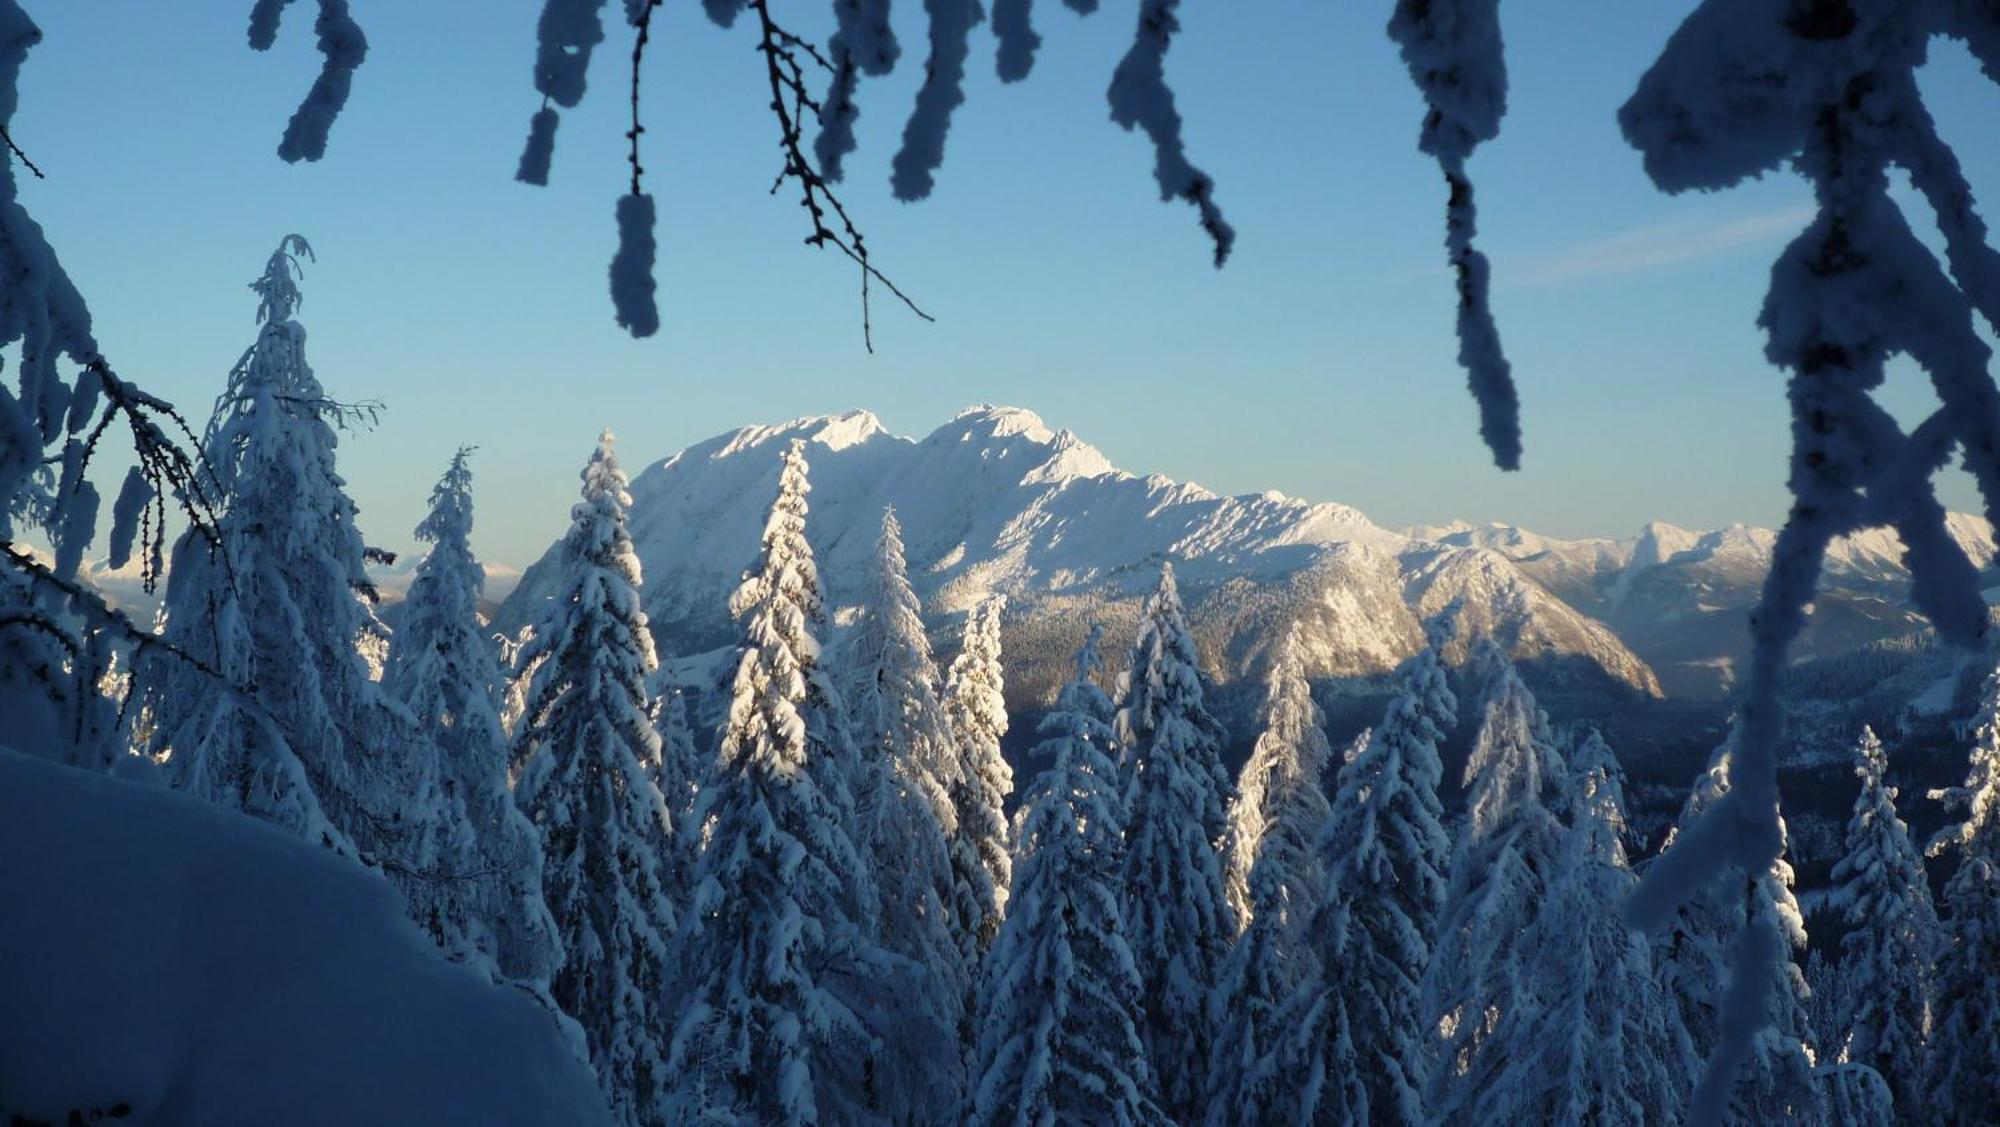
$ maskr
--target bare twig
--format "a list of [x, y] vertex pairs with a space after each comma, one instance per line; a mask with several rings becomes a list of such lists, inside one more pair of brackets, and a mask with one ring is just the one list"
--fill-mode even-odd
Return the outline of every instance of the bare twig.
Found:
[[815, 47], [774, 22], [767, 0], [749, 0], [759, 19], [760, 39], [758, 50], [765, 58], [773, 112], [778, 122], [783, 164], [771, 190], [775, 194], [788, 179], [798, 184], [801, 205], [809, 216], [813, 231], [803, 240], [812, 247], [834, 246], [858, 265], [862, 273], [864, 344], [872, 354], [872, 330], [869, 314], [869, 279], [881, 283], [911, 311], [927, 322], [935, 320], [871, 263], [864, 237], [833, 190], [803, 150], [802, 123], [808, 110], [817, 115], [820, 107], [808, 90], [806, 63], [831, 72], [833, 67]]
[[46, 179], [45, 175], [12, 138], [10, 133], [4, 126], [0, 126], [0, 139], [4, 141], [8, 148], [37, 179]]

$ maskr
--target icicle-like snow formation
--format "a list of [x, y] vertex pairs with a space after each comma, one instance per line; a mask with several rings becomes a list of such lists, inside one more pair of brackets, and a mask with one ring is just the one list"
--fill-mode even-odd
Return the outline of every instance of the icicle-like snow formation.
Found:
[[[318, 0], [318, 13], [314, 25], [318, 49], [324, 58], [320, 73], [288, 123], [277, 153], [286, 162], [317, 161], [324, 156], [330, 129], [348, 100], [354, 73], [366, 58], [368, 43], [360, 26], [351, 16], [347, 0]], [[248, 22], [248, 41], [253, 50], [266, 51], [274, 44], [283, 10], [292, 0], [257, 0]]]
[[855, 149], [854, 124], [860, 112], [854, 99], [860, 75], [880, 76], [889, 73], [900, 56], [900, 49], [889, 20], [889, 0], [835, 0], [834, 6], [837, 28], [829, 43], [828, 54], [834, 73], [819, 114], [821, 131], [815, 140], [814, 153], [826, 178], [838, 182], [844, 174], [844, 157]]
[[609, 269], [610, 284], [617, 323], [636, 337], [647, 337], [657, 332], [660, 323], [655, 299], [656, 285], [653, 270], [655, 255], [655, 207], [652, 195], [627, 193], [619, 198], [617, 206], [619, 245]]
[[1177, 16], [1178, 0], [1142, 0], [1134, 42], [1115, 70], [1107, 95], [1112, 121], [1129, 131], [1141, 127], [1155, 148], [1155, 175], [1163, 200], [1184, 199], [1197, 209], [1201, 225], [1213, 242], [1213, 262], [1218, 269], [1227, 261], [1236, 235], [1213, 198], [1214, 183], [1209, 176], [1187, 160], [1182, 132], [1182, 120], [1164, 73], [1164, 58], [1179, 27]]
[[1477, 229], [1474, 190], [1464, 165], [1478, 145], [1497, 136], [1506, 106], [1506, 76], [1496, 0], [1399, 0], [1388, 29], [1428, 107], [1418, 147], [1438, 161], [1448, 185], [1446, 246], [1458, 289], [1459, 359], [1480, 412], [1482, 437], [1502, 470], [1519, 469], [1521, 450], [1518, 397], [1490, 306], [1490, 266], [1473, 244]]
[[914, 201], [926, 198], [933, 190], [935, 173], [943, 162], [945, 144], [954, 110], [965, 101], [964, 85], [971, 29], [981, 21], [983, 14], [978, 0], [924, 0], [928, 18], [930, 50], [926, 63], [926, 76], [904, 130], [902, 144], [892, 161], [891, 189], [899, 200]]
[[[1935, 35], [1961, 36], [1993, 75], [2000, 52], [2000, 11], [1988, 5], [1858, 0], [1707, 2], [1685, 20], [1619, 115], [1655, 184], [1668, 191], [1720, 189], [1788, 163], [1813, 184], [1819, 214], [1778, 259], [1761, 317], [1770, 361], [1788, 370], [1793, 419], [1792, 508], [1752, 623], [1753, 649], [1734, 739], [1733, 788], [1647, 875], [1632, 906], [1638, 923], [1658, 927], [1684, 898], [1730, 871], [1765, 872], [1782, 849], [1775, 755], [1782, 733], [1779, 681], [1791, 643], [1804, 627], [1827, 547], [1837, 537], [1871, 527], [1894, 526], [1906, 547], [1915, 601], [1949, 642], [1977, 646], [1988, 632], [1975, 569], [1947, 532], [1931, 478], [1957, 447], [1993, 515], [2000, 515], [2000, 395], [1973, 314], [2000, 326], [2000, 277], [1969, 191], [1921, 99], [1915, 76]], [[1766, 1018], [1752, 1004], [1766, 994], [1776, 961], [1745, 947], [1723, 1033], [1693, 1115], [1713, 1120], [1727, 1095], [1729, 1070], [1748, 1057]], [[1875, 399], [1889, 357], [1907, 354], [1927, 372], [1940, 406], [1907, 433]], [[1918, 241], [1889, 193], [1891, 165], [1904, 168], [1936, 215], [1948, 249], [1943, 268]]]
[[588, 67], [595, 47], [605, 39], [601, 13], [606, 0], [546, 0], [537, 27], [538, 40], [533, 83], [546, 102], [531, 119], [531, 130], [515, 177], [526, 184], [547, 185], [559, 115], [555, 107], [574, 108], [585, 93]]
[[1033, 28], [1031, 18], [1031, 0], [994, 0], [991, 18], [994, 35], [997, 41], [996, 72], [1002, 82], [1014, 82], [1026, 78], [1032, 68], [1035, 54], [1043, 40]]

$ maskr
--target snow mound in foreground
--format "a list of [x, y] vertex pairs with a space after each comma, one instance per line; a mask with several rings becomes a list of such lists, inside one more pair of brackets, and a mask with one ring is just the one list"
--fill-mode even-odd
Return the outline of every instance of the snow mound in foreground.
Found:
[[406, 918], [387, 883], [298, 839], [164, 789], [86, 773], [0, 749], [0, 1079], [0, 1113], [61, 1122], [74, 1110], [129, 1108], [127, 1122], [233, 1124], [593, 1124], [607, 1121], [594, 1081], [569, 1050], [552, 1016], [530, 999], [446, 962]]

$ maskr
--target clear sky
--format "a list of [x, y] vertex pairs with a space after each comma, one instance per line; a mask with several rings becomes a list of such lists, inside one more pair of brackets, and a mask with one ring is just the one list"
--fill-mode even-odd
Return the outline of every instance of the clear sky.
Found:
[[[47, 39], [27, 63], [14, 136], [49, 174], [23, 191], [95, 311], [99, 339], [118, 370], [201, 417], [254, 330], [249, 281], [284, 232], [305, 233], [320, 255], [305, 279], [309, 358], [333, 395], [386, 403], [383, 423], [343, 444], [342, 460], [371, 542], [405, 549], [430, 487], [458, 443], [478, 444], [479, 551], [521, 565], [559, 533], [597, 429], [614, 426], [631, 469], [737, 425], [866, 406], [898, 432], [920, 436], [971, 402], [1025, 405], [1099, 446], [1116, 463], [1234, 493], [1268, 489], [1357, 505], [1382, 524], [1503, 519], [1556, 535], [1626, 535], [1651, 518], [1697, 527], [1781, 520], [1787, 437], [1782, 377], [1764, 364], [1755, 319], [1772, 257], [1805, 220], [1808, 192], [1788, 173], [1709, 197], [1661, 197], [1618, 135], [1614, 112], [1690, 4], [1543, 0], [1502, 6], [1513, 88], [1504, 133], [1474, 160], [1501, 330], [1522, 388], [1527, 455], [1518, 475], [1491, 469], [1456, 364], [1438, 172], [1413, 146], [1422, 108], [1383, 29], [1388, 4], [1190, 3], [1167, 67], [1188, 121], [1187, 141], [1240, 234], [1235, 259], [1218, 273], [1188, 207], [1158, 202], [1147, 144], [1108, 122], [1102, 92], [1132, 30], [1132, 0], [1083, 18], [1051, 0], [1035, 6], [1045, 43], [1031, 79], [1005, 88], [992, 78], [991, 35], [977, 31], [968, 103], [958, 113], [934, 199], [904, 206], [887, 194], [888, 166], [923, 65], [921, 5], [896, 5], [906, 57], [893, 77], [863, 83], [860, 143], [844, 193], [881, 265], [939, 318], [930, 326], [878, 303], [875, 356], [861, 349], [856, 276], [845, 260], [798, 245], [805, 228], [792, 197], [765, 194], [779, 163], [751, 28], [714, 29], [691, 0], [661, 10], [645, 76], [649, 185], [661, 208], [661, 334], [633, 342], [613, 325], [605, 283], [623, 164], [627, 29], [614, 25], [582, 107], [565, 115], [549, 189], [511, 182], [529, 115], [537, 0], [353, 0], [372, 47], [322, 163], [287, 167], [274, 153], [286, 119], [318, 69], [308, 4], [294, 5], [271, 53], [246, 49], [247, 0], [32, 0]], [[1924, 80], [1935, 114], [2000, 220], [2000, 96], [1955, 45], [1940, 45]], [[823, 35], [824, 0], [781, 0], [778, 8]], [[1913, 414], [1924, 388], [1905, 370], [1893, 394]], [[1946, 502], [1970, 508], [1971, 492], [1954, 481]]]

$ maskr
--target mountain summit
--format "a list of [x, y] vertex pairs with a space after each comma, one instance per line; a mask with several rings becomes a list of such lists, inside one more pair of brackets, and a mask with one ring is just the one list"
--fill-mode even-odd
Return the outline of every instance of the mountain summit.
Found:
[[[1656, 676], [1608, 628], [1550, 594], [1505, 553], [1485, 546], [1421, 539], [1382, 528], [1348, 505], [1305, 502], [1274, 492], [1229, 497], [1165, 477], [1124, 472], [1071, 431], [1053, 429], [1028, 409], [983, 404], [963, 411], [921, 440], [892, 435], [870, 412], [855, 411], [745, 428], [707, 440], [646, 468], [633, 479], [632, 532], [644, 570], [646, 609], [668, 652], [688, 655], [728, 645], [727, 595], [756, 554], [763, 514], [776, 485], [780, 453], [796, 438], [806, 441], [812, 482], [810, 532], [834, 612], [858, 596], [885, 508], [893, 507], [902, 522], [912, 581], [937, 625], [996, 595], [1005, 595], [1010, 695], [1020, 707], [1039, 706], [1059, 681], [1065, 660], [1093, 621], [1117, 631], [1131, 622], [1162, 561], [1174, 562], [1205, 663], [1223, 685], [1260, 673], [1275, 629], [1295, 620], [1307, 626], [1305, 643], [1315, 677], [1371, 678], [1386, 673], [1421, 644], [1419, 617], [1461, 597], [1471, 633], [1500, 629], [1523, 662], [1546, 679], [1657, 695]], [[529, 622], [550, 593], [546, 555], [502, 607], [495, 625], [510, 632]]]

